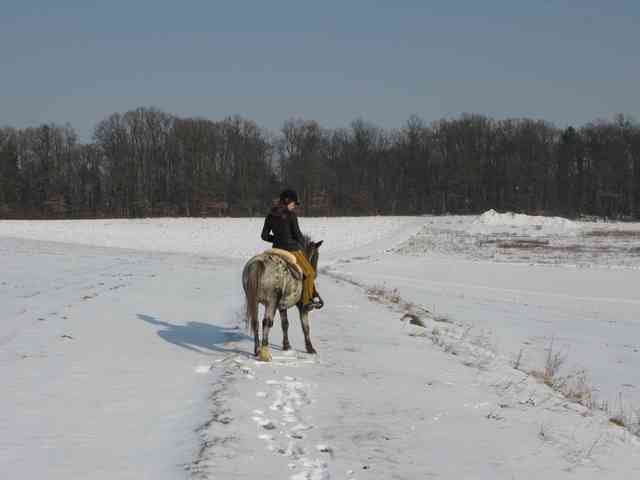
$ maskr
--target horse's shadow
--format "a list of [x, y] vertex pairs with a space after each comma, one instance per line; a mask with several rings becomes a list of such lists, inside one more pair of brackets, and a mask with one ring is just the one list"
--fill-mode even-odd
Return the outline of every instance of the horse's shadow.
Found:
[[246, 351], [234, 348], [224, 347], [225, 343], [244, 340], [251, 338], [235, 327], [221, 327], [217, 325], [199, 322], [189, 322], [185, 325], [178, 325], [163, 321], [151, 316], [143, 314], [137, 314], [137, 318], [153, 326], [162, 327], [157, 333], [161, 338], [170, 343], [195, 352], [202, 353], [209, 353], [213, 352], [230, 354], [233, 353], [247, 355]]

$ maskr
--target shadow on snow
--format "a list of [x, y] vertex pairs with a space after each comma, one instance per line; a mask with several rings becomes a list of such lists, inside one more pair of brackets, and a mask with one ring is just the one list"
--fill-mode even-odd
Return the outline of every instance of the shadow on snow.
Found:
[[222, 327], [212, 324], [197, 322], [189, 322], [185, 325], [172, 324], [144, 314], [137, 314], [137, 318], [154, 326], [161, 327], [157, 334], [163, 339], [168, 342], [187, 349], [200, 353], [214, 352], [221, 353], [237, 353], [247, 355], [246, 351], [233, 348], [227, 348], [223, 345], [228, 342], [239, 341], [250, 339], [250, 337], [243, 333], [236, 327]]

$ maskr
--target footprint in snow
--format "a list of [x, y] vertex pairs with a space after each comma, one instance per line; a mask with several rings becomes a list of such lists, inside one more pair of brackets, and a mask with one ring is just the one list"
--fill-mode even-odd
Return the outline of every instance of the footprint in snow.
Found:
[[310, 425], [306, 425], [301, 423], [292, 427], [291, 432], [296, 433], [307, 431], [313, 429], [314, 427]]
[[255, 416], [251, 418], [261, 427], [266, 430], [273, 430], [277, 427], [276, 426], [274, 422], [268, 419], [263, 418], [259, 416]]
[[319, 460], [313, 460], [303, 459], [303, 466], [305, 470], [290, 477], [290, 480], [329, 480], [330, 477], [327, 464]]

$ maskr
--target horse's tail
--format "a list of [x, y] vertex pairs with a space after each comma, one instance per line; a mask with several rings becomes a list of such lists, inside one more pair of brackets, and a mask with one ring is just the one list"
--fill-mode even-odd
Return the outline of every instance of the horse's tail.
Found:
[[258, 294], [260, 281], [265, 269], [263, 262], [259, 260], [254, 260], [247, 264], [245, 268], [243, 281], [245, 292], [245, 306], [246, 310], [245, 317], [246, 326], [251, 328], [251, 332], [255, 335], [259, 328], [258, 319]]

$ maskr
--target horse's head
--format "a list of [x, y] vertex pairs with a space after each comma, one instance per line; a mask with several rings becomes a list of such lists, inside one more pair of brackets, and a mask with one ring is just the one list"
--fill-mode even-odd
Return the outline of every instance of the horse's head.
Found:
[[319, 249], [323, 242], [322, 240], [318, 242], [313, 242], [310, 238], [305, 236], [304, 239], [305, 240], [304, 245], [304, 251], [305, 255], [315, 270], [317, 270], [317, 266], [319, 258]]

